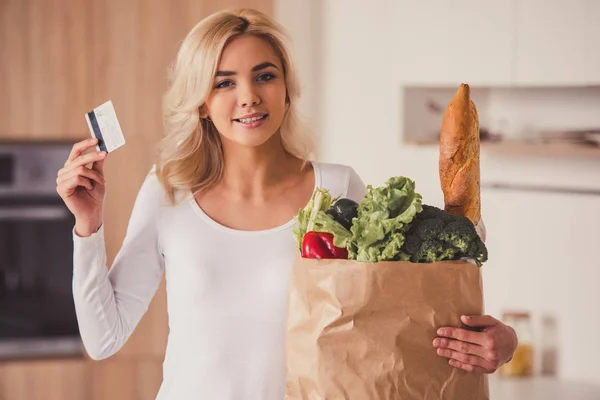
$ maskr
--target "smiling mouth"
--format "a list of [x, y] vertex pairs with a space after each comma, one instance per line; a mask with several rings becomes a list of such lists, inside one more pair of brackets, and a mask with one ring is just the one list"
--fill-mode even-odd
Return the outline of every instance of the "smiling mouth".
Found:
[[260, 117], [245, 118], [237, 119], [233, 119], [233, 121], [242, 123], [246, 124], [250, 124], [266, 119], [268, 116], [268, 114], [266, 114]]

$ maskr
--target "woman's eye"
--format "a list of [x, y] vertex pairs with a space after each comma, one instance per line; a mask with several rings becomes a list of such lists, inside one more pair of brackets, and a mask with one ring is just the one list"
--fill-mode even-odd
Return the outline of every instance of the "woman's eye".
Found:
[[222, 88], [226, 88], [229, 87], [232, 83], [231, 81], [227, 80], [226, 80], [218, 83], [218, 84], [214, 87], [218, 89]]
[[262, 81], [268, 81], [276, 77], [275, 76], [275, 75], [271, 73], [266, 73], [259, 75], [257, 78], [257, 80]]

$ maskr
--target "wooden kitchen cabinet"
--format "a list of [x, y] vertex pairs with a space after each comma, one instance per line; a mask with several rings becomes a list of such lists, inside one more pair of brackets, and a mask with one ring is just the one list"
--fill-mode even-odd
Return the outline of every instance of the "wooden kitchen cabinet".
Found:
[[79, 359], [44, 360], [9, 362], [0, 363], [0, 399], [5, 400], [82, 400], [90, 398], [90, 377], [87, 360]]
[[[586, 84], [588, 79], [586, 61], [586, 32], [585, 25], [588, 0], [518, 0], [517, 5], [517, 38], [515, 52], [515, 85], [530, 85], [569, 86]], [[597, 24], [598, 16], [593, 23]]]
[[141, 359], [134, 358], [130, 359], [110, 359], [93, 362], [90, 366], [91, 385], [90, 386], [90, 400], [154, 400], [158, 392], [162, 379], [162, 359], [148, 357]]
[[431, 2], [412, 2], [400, 1], [394, 2], [393, 46], [388, 50], [394, 52], [394, 69], [400, 82], [412, 85], [422, 85], [455, 86], [461, 82], [467, 82], [473, 85], [505, 85], [510, 83], [514, 56], [515, 28], [515, 0], [484, 2], [477, 0], [465, 0], [449, 1], [438, 0]]
[[135, 361], [129, 360], [116, 360], [106, 359], [108, 360], [94, 361], [90, 366], [90, 375], [91, 379], [90, 392], [90, 400], [125, 400], [138, 399], [134, 382], [136, 373], [135, 369], [136, 365]]
[[0, 139], [38, 140], [79, 138], [88, 130], [83, 117], [87, 107], [88, 74], [87, 59], [88, 52], [86, 31], [88, 4], [82, 1], [69, 1], [67, 5], [59, 6], [52, 1], [3, 1], [0, 7], [0, 49], [1, 54], [0, 73]]
[[122, 359], [112, 358], [100, 361], [94, 361], [83, 359], [64, 359], [21, 361], [13, 361], [0, 364], [0, 400], [132, 400], [154, 400], [162, 381], [162, 358], [151, 357]]
[[135, 383], [139, 400], [154, 400], [162, 382], [163, 373], [162, 368], [163, 359], [144, 359], [139, 361], [136, 366]]

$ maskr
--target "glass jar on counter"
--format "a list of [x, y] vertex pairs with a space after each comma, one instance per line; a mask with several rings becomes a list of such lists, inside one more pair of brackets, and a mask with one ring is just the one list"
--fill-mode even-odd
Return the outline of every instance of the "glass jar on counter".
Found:
[[556, 316], [545, 313], [542, 317], [542, 328], [540, 332], [541, 336], [540, 344], [537, 348], [539, 354], [540, 352], [540, 374], [543, 376], [556, 376], [558, 367], [558, 337]]
[[502, 318], [504, 323], [512, 327], [516, 332], [518, 340], [518, 345], [511, 361], [501, 366], [499, 372], [503, 376], [533, 376], [534, 355], [533, 342], [533, 336], [530, 313], [526, 312], [504, 312]]

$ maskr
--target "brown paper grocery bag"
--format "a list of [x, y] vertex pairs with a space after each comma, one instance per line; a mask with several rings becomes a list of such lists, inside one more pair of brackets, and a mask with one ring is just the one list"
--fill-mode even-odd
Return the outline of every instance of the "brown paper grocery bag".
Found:
[[448, 360], [437, 355], [432, 343], [440, 326], [461, 326], [460, 316], [464, 314], [483, 314], [483, 304], [480, 268], [466, 261], [446, 261], [427, 264], [399, 262], [362, 263], [357, 261], [304, 259], [298, 256], [293, 268], [289, 294], [286, 339], [287, 373], [287, 400], [409, 400], [476, 400], [489, 399], [488, 380], [486, 375], [479, 375], [456, 369], [448, 365]]

